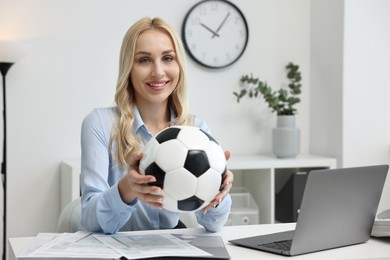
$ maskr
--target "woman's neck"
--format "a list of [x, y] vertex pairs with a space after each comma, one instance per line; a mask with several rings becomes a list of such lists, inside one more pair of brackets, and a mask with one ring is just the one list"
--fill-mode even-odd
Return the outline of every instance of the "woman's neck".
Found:
[[166, 104], [150, 105], [139, 106], [137, 103], [137, 106], [143, 121], [150, 133], [154, 136], [159, 132], [169, 126], [170, 122], [170, 110], [168, 106], [168, 101]]

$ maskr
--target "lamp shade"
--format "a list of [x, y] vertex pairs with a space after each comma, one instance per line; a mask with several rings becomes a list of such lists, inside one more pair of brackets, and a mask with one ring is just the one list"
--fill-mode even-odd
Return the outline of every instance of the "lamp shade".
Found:
[[19, 42], [10, 42], [0, 41], [0, 62], [9, 63], [15, 63], [26, 55], [31, 45], [23, 43]]

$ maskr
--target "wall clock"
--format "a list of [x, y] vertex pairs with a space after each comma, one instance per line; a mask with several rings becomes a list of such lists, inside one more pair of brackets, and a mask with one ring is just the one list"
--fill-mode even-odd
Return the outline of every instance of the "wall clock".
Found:
[[225, 0], [203, 0], [192, 7], [185, 16], [182, 28], [182, 38], [184, 46], [190, 57], [200, 64], [209, 68], [222, 68], [233, 64], [241, 57], [244, 52], [248, 42], [249, 34], [247, 22], [243, 14], [237, 6], [232, 3]]

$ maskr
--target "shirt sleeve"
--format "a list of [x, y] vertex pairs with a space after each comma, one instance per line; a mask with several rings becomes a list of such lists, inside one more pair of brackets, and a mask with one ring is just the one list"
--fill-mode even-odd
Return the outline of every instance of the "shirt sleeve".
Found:
[[195, 212], [197, 219], [198, 223], [204, 227], [207, 231], [212, 232], [216, 232], [220, 231], [227, 221], [228, 219], [232, 203], [232, 201], [230, 195], [228, 194], [221, 202], [216, 208], [209, 208], [205, 214], [200, 210]]
[[124, 203], [120, 197], [117, 183], [110, 186], [108, 182], [110, 169], [110, 162], [109, 147], [110, 137], [109, 128], [106, 127], [109, 122], [102, 122], [110, 119], [110, 117], [104, 118], [95, 109], [83, 120], [81, 132], [81, 187], [82, 195], [81, 199], [82, 203], [82, 225], [89, 231], [94, 232], [115, 233], [127, 222], [131, 215], [132, 211], [132, 207]]

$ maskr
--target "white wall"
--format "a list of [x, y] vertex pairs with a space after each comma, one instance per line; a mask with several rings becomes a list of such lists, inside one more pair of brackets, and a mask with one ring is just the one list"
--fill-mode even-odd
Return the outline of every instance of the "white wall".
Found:
[[[162, 16], [179, 30], [186, 12], [198, 0], [145, 0], [141, 1], [119, 0], [114, 1], [94, 0], [79, 1], [75, 0], [26, 0], [12, 1], [0, 0], [0, 40], [21, 40], [30, 42], [32, 46], [29, 55], [12, 67], [7, 76], [8, 132], [8, 235], [12, 237], [34, 235], [39, 232], [55, 231], [58, 216], [60, 212], [59, 184], [59, 165], [62, 160], [80, 157], [79, 137], [81, 120], [92, 108], [112, 105], [116, 79], [119, 48], [124, 33], [133, 22], [144, 16]], [[188, 59], [188, 71], [190, 82], [190, 100], [193, 112], [208, 121], [215, 137], [225, 148], [232, 151], [232, 155], [240, 154], [271, 153], [270, 140], [274, 117], [261, 100], [249, 100], [236, 105], [232, 92], [238, 89], [238, 81], [242, 74], [252, 73], [260, 77], [276, 88], [286, 84], [284, 66], [291, 61], [301, 65], [303, 77], [303, 92], [297, 122], [302, 134], [301, 153], [308, 153], [309, 127], [309, 96], [310, 0], [256, 0], [234, 0], [246, 16], [250, 31], [249, 45], [242, 58], [235, 64], [225, 69], [213, 70], [203, 68]]]
[[[390, 85], [388, 77], [388, 73], [390, 66], [390, 26], [390, 0], [312, 0], [311, 5], [311, 59], [310, 134], [310, 151], [321, 154], [335, 156], [340, 167], [346, 167], [375, 164], [390, 164], [390, 122], [388, 114], [390, 110]], [[378, 211], [390, 208], [390, 177], [388, 177], [384, 189]]]
[[[343, 113], [343, 166], [384, 163], [390, 164], [390, 120], [389, 116], [390, 106], [390, 83], [389, 79], [390, 57], [390, 1], [384, 0], [345, 0], [344, 48]], [[388, 176], [385, 191], [382, 196], [380, 210], [390, 207], [390, 176]]]
[[310, 149], [312, 153], [336, 157], [340, 167], [342, 159], [342, 123], [343, 73], [343, 34], [344, 2], [339, 0], [313, 0], [311, 3], [311, 39], [310, 72], [311, 76], [310, 89]]

